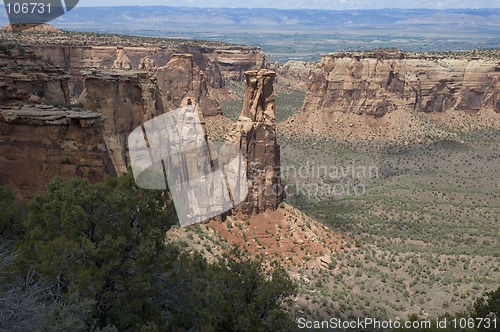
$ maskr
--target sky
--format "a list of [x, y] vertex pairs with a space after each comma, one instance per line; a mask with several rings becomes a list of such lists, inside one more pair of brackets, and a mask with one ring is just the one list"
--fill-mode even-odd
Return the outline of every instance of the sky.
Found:
[[118, 6], [139, 5], [143, 6], [152, 5], [158, 5], [180, 7], [184, 6], [191, 7], [208, 7], [269, 8], [292, 9], [331, 9], [335, 10], [348, 9], [370, 9], [393, 8], [427, 8], [436, 9], [459, 8], [500, 8], [500, 0], [430, 0], [327, 0], [274, 0], [272, 1], [266, 0], [164, 0], [81, 0], [78, 6], [84, 7], [95, 6]]

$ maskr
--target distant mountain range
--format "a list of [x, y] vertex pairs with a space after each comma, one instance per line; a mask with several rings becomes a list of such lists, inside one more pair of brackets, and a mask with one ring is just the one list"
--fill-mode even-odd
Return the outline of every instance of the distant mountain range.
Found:
[[[477, 48], [500, 48], [500, 9], [449, 9], [445, 10], [421, 9], [343, 10], [293, 10], [271, 9], [209, 8], [150, 6], [123, 6], [121, 7], [77, 7], [51, 23], [64, 30], [123, 34], [145, 36], [210, 40], [257, 46], [261, 47], [273, 60], [285, 61], [291, 59], [318, 60], [322, 54], [338, 50], [362, 50], [380, 47], [393, 47], [409, 51], [440, 51], [463, 50]], [[8, 23], [4, 7], [0, 7], [0, 23]]]
[[450, 24], [484, 26], [500, 26], [500, 9], [460, 10], [401, 10], [397, 9], [332, 11], [320, 10], [289, 10], [267, 9], [236, 9], [222, 8], [218, 9], [198, 8], [144, 7], [127, 7], [89, 8], [81, 7], [69, 13], [59, 21], [66, 22], [90, 21], [103, 24], [116, 23], [129, 23], [152, 24], [157, 23], [199, 25], [206, 25], [207, 30], [214, 26], [228, 25], [251, 26], [307, 27], [343, 26], [350, 25], [360, 26], [406, 24], [432, 24], [443, 25]]
[[[426, 24], [437, 25], [500, 26], [500, 9], [450, 9], [446, 10], [412, 9], [353, 10], [298, 10], [264, 9], [214, 8], [166, 7], [162, 6], [125, 6], [121, 7], [78, 7], [53, 23], [57, 25], [87, 25], [92, 23], [98, 26], [132, 24], [151, 25], [164, 24], [173, 25], [177, 24], [198, 26], [202, 25], [209, 30], [217, 27], [231, 25], [246, 27], [252, 26], [290, 28], [308, 28], [332, 26], [356, 26]], [[0, 20], [6, 23], [5, 8], [1, 8]]]

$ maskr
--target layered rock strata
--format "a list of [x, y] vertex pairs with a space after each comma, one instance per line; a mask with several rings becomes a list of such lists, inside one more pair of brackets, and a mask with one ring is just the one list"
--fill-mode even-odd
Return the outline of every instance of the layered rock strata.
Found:
[[144, 71], [101, 71], [97, 72], [88, 72], [84, 74], [84, 91], [79, 99], [85, 108], [102, 114], [105, 118], [103, 133], [115, 169], [118, 174], [124, 173], [130, 165], [127, 149], [127, 137], [135, 128], [150, 119], [164, 113], [161, 94], [151, 74]]
[[151, 66], [142, 62], [146, 56], [159, 67], [169, 62], [174, 54], [192, 54], [194, 62], [205, 74], [206, 84], [213, 94], [225, 94], [224, 79], [228, 79], [242, 81], [246, 70], [258, 70], [267, 66], [267, 60], [264, 53], [258, 48], [239, 46], [211, 46], [182, 44], [176, 43], [174, 46], [170, 40], [145, 40], [141, 43], [115, 37], [111, 40], [107, 40], [91, 37], [86, 35], [74, 36], [63, 34], [59, 35], [55, 38], [50, 38], [43, 35], [15, 35], [3, 33], [0, 38], [13, 41], [33, 50], [41, 57], [68, 72], [71, 76], [69, 87], [72, 96], [78, 96], [83, 91], [83, 78], [80, 72], [96, 69], [109, 69], [113, 67], [119, 69], [128, 68], [128, 61], [122, 62], [122, 53], [128, 58], [132, 69], [149, 70]]
[[112, 69], [128, 70], [132, 69], [131, 62], [127, 55], [126, 55], [124, 50], [123, 47], [118, 47], [116, 54], [116, 60], [113, 62]]
[[278, 76], [279, 83], [288, 87], [301, 90], [306, 90], [308, 85], [310, 74], [316, 69], [317, 63], [313, 62], [300, 61], [294, 60], [290, 60], [284, 64], [280, 64], [279, 62], [273, 63], [270, 68], [277, 72]]
[[207, 48], [207, 56], [213, 61], [217, 63], [220, 68], [220, 70], [225, 78], [237, 81], [245, 81], [246, 71], [259, 70], [268, 67], [268, 62], [266, 57], [260, 48], [242, 47], [235, 46], [233, 47], [226, 47], [216, 48], [209, 50]]
[[368, 52], [364, 53], [339, 53], [323, 56], [321, 61], [310, 77], [308, 88], [303, 110], [319, 110], [382, 116], [397, 109], [424, 112], [441, 112], [447, 110], [467, 111], [492, 110], [500, 113], [500, 61], [496, 58], [480, 58], [422, 54], [413, 54], [394, 52]]
[[0, 185], [8, 185], [14, 189], [19, 197], [28, 200], [34, 193], [45, 191], [48, 183], [55, 175], [66, 179], [77, 177], [87, 178], [92, 181], [104, 180], [105, 176], [114, 174], [113, 169], [103, 137], [101, 125], [102, 119], [101, 114], [77, 109], [60, 108], [44, 105], [26, 106], [19, 109], [5, 106], [0, 110]]
[[69, 77], [65, 72], [37, 58], [33, 53], [21, 48], [11, 47], [13, 48], [6, 48], [6, 53], [0, 53], [0, 103], [4, 103], [16, 100], [20, 101], [32, 98], [33, 101], [64, 105], [69, 103], [70, 98], [67, 84]]
[[221, 114], [221, 109], [217, 100], [211, 95], [207, 85], [207, 81], [203, 72], [196, 64], [192, 54], [174, 54], [169, 62], [164, 66], [157, 69], [156, 74], [157, 82], [159, 89], [162, 93], [163, 97], [163, 104], [167, 109], [172, 110], [179, 108], [183, 99], [187, 97], [195, 100], [203, 112], [204, 116], [212, 116]]
[[281, 165], [280, 158], [280, 148], [277, 141], [275, 117], [275, 99], [273, 89], [273, 84], [276, 74], [273, 70], [249, 71], [245, 73], [246, 81], [246, 90], [244, 102], [241, 114], [236, 124], [228, 135], [227, 140], [230, 144], [239, 147], [245, 160], [247, 169], [248, 195], [246, 200], [232, 212], [236, 215], [240, 214], [247, 216], [277, 209], [283, 197], [280, 174]]

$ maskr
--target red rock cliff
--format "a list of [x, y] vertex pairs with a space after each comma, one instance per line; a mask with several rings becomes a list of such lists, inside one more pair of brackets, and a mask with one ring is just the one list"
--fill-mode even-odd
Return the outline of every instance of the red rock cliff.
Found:
[[324, 56], [310, 78], [303, 110], [321, 110], [335, 112], [343, 112], [381, 116], [396, 109], [412, 110], [426, 112], [440, 112], [445, 110], [476, 111], [484, 109], [500, 111], [500, 61], [496, 58], [476, 58], [464, 56], [455, 56], [377, 52], [367, 52], [365, 53], [338, 53]]

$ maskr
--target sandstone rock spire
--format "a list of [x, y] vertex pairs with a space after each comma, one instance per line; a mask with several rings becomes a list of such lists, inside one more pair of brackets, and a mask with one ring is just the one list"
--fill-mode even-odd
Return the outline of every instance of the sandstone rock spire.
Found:
[[242, 112], [232, 131], [228, 135], [227, 141], [234, 145], [239, 146], [246, 161], [247, 167], [248, 195], [246, 200], [235, 209], [233, 214], [248, 216], [266, 211], [277, 209], [283, 195], [280, 174], [281, 165], [280, 160], [280, 148], [277, 141], [275, 117], [275, 99], [273, 89], [273, 83], [276, 75], [274, 71], [264, 69], [257, 71], [245, 71], [246, 83], [246, 92]]
[[146, 57], [141, 58], [139, 63], [138, 70], [154, 71], [158, 68], [157, 67], [153, 58], [152, 60], [149, 56], [144, 56]]
[[116, 59], [113, 64], [112, 69], [127, 70], [128, 70], [132, 69], [131, 62], [127, 55], [126, 55], [124, 50], [123, 47], [118, 47], [117, 50], [116, 55]]

